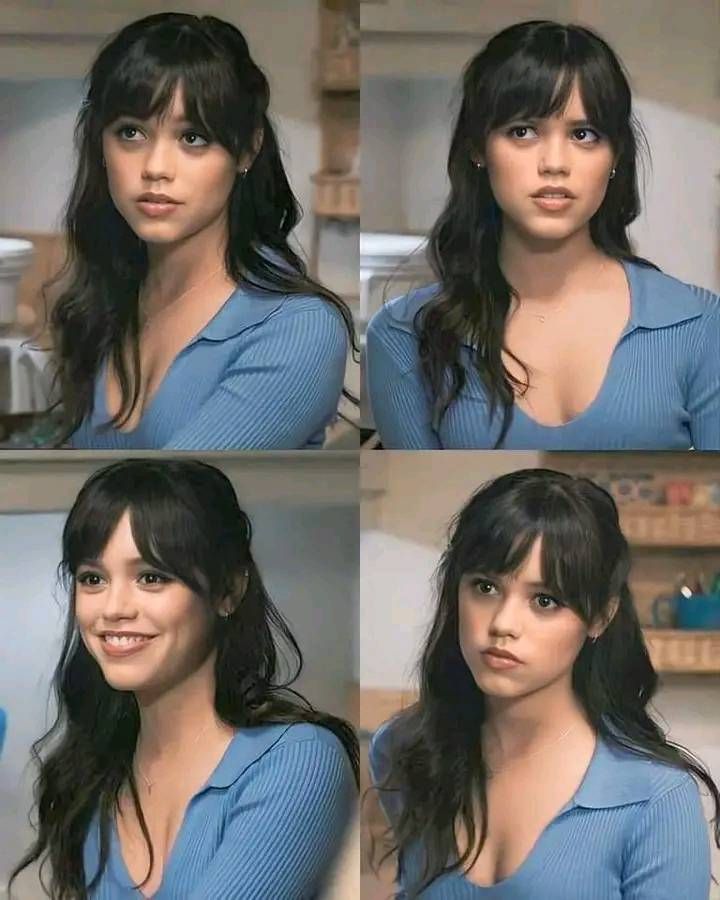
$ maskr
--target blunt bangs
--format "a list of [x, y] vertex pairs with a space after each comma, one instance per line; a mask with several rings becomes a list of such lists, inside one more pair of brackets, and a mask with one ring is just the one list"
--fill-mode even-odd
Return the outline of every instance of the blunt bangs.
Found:
[[209, 600], [218, 597], [229, 588], [238, 565], [242, 563], [247, 552], [246, 535], [236, 533], [241, 518], [235, 510], [228, 521], [227, 501], [223, 504], [218, 497], [207, 497], [208, 485], [193, 484], [188, 469], [175, 473], [172, 463], [148, 464], [138, 460], [136, 464], [122, 463], [97, 473], [83, 488], [67, 520], [63, 534], [63, 556], [60, 568], [66, 585], [84, 561], [99, 559], [124, 513], [129, 512], [132, 535], [140, 555], [147, 563], [180, 580], [196, 593]]
[[[449, 562], [458, 582], [463, 575], [478, 572], [491, 576], [515, 575], [528, 556], [536, 539], [541, 538], [541, 563], [542, 579], [550, 591], [565, 605], [571, 608], [587, 623], [603, 611], [630, 567], [619, 563], [624, 557], [624, 540], [619, 531], [612, 501], [600, 488], [584, 480], [570, 481], [574, 488], [543, 476], [543, 469], [504, 476], [477, 492], [456, 520], [449, 551]], [[615, 535], [616, 547], [609, 548], [608, 543], [611, 534]]]
[[524, 39], [518, 44], [518, 36], [513, 27], [499, 37], [496, 46], [491, 40], [486, 51], [486, 71], [479, 73], [478, 86], [480, 93], [474, 105], [484, 122], [484, 138], [491, 131], [517, 119], [542, 119], [560, 113], [567, 105], [573, 86], [577, 82], [587, 120], [618, 147], [623, 141], [625, 132], [629, 127], [631, 100], [626, 78], [610, 49], [598, 36], [578, 26], [563, 26], [553, 23], [536, 23], [536, 28], [529, 29], [525, 23]]
[[100, 130], [125, 114], [144, 121], [156, 116], [161, 120], [168, 116], [176, 88], [182, 88], [185, 118], [196, 128], [208, 137], [224, 146], [233, 156], [238, 156], [250, 145], [258, 114], [253, 105], [251, 92], [243, 89], [233, 68], [222, 49], [198, 30], [185, 27], [178, 33], [176, 24], [158, 26], [134, 41], [108, 73], [107, 82], [98, 107], [98, 126]]

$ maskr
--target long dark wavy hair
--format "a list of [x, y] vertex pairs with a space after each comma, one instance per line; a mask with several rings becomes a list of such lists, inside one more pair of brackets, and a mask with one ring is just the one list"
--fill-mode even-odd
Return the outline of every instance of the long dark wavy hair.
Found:
[[[720, 793], [706, 768], [685, 749], [669, 741], [646, 710], [658, 687], [658, 677], [650, 660], [628, 584], [631, 561], [627, 542], [620, 529], [617, 510], [611, 495], [587, 479], [545, 469], [527, 469], [502, 476], [480, 487], [453, 521], [448, 544], [437, 570], [437, 608], [419, 663], [419, 699], [391, 722], [390, 764], [378, 784], [379, 796], [401, 796], [401, 812], [387, 835], [388, 853], [401, 852], [412, 842], [421, 841], [426, 863], [420, 883], [407, 886], [408, 898], [414, 898], [442, 873], [471, 868], [487, 838], [486, 764], [482, 755], [481, 730], [486, 717], [486, 701], [461, 654], [458, 635], [458, 589], [463, 574], [482, 571], [501, 576], [518, 570], [538, 537], [542, 537], [542, 579], [557, 600], [574, 611], [587, 626], [607, 618], [612, 600], [620, 601], [613, 618], [596, 642], [586, 640], [574, 664], [571, 684], [593, 728], [602, 739], [642, 756], [686, 770], [706, 785], [715, 803], [714, 837], [720, 847]], [[454, 835], [457, 821], [466, 829], [467, 847], [461, 854]]]
[[[358, 351], [352, 316], [342, 299], [310, 277], [304, 263], [287, 241], [301, 214], [284, 169], [276, 135], [268, 115], [269, 87], [266, 76], [252, 59], [245, 38], [236, 27], [217, 18], [179, 13], [158, 13], [129, 24], [102, 48], [90, 70], [88, 90], [76, 123], [77, 169], [64, 220], [68, 250], [62, 269], [43, 289], [63, 284], [49, 317], [57, 378], [64, 416], [63, 443], [93, 410], [93, 386], [104, 360], [111, 360], [121, 388], [121, 407], [107, 426], [123, 426], [139, 400], [139, 321], [138, 294], [148, 269], [147, 248], [116, 209], [109, 192], [102, 151], [102, 130], [123, 114], [143, 119], [162, 114], [170, 107], [176, 86], [183, 85], [186, 117], [203, 136], [222, 145], [235, 159], [255, 151], [254, 137], [262, 129], [262, 145], [245, 177], [238, 173], [229, 198], [229, 231], [225, 257], [226, 272], [235, 282], [273, 293], [316, 295], [327, 301], [342, 316], [353, 350]], [[132, 351], [132, 367], [129, 371], [124, 351], [129, 346]]]
[[[112, 689], [79, 635], [75, 617], [75, 575], [82, 562], [99, 557], [123, 514], [129, 511], [134, 540], [144, 560], [187, 585], [213, 612], [224, 598], [237, 596], [238, 576], [247, 571], [247, 587], [235, 611], [227, 619], [217, 615], [214, 635], [215, 661], [215, 710], [220, 720], [237, 729], [269, 723], [313, 723], [333, 731], [345, 748], [357, 782], [359, 769], [358, 741], [352, 726], [343, 720], [316, 710], [290, 686], [302, 668], [302, 654], [285, 621], [269, 597], [251, 553], [252, 523], [240, 507], [230, 480], [216, 468], [196, 461], [138, 459], [119, 462], [97, 471], [82, 488], [64, 526], [60, 573], [70, 599], [63, 647], [53, 680], [58, 712], [52, 728], [31, 748], [40, 773], [35, 786], [37, 839], [11, 875], [10, 886], [21, 871], [37, 860], [51, 865], [50, 887], [42, 883], [52, 900], [77, 900], [90, 895], [108, 861], [110, 831], [121, 788], [127, 784], [150, 855], [148, 878], [153, 866], [153, 850], [133, 776], [133, 758], [141, 722], [134, 693]], [[87, 887], [83, 861], [83, 844], [96, 811], [100, 817], [100, 868]], [[287, 677], [278, 677], [284, 660]]]
[[616, 161], [616, 174], [609, 184], [602, 204], [589, 222], [591, 241], [609, 257], [658, 268], [632, 252], [626, 229], [640, 212], [637, 165], [638, 148], [649, 152], [644, 134], [632, 111], [630, 87], [620, 62], [608, 44], [588, 28], [545, 21], [527, 21], [501, 31], [467, 64], [462, 81], [462, 100], [452, 136], [447, 167], [451, 188], [446, 204], [430, 234], [426, 255], [441, 287], [436, 297], [415, 315], [422, 368], [433, 402], [433, 424], [437, 429], [445, 413], [465, 385], [466, 374], [461, 361], [461, 344], [468, 339], [474, 347], [471, 358], [488, 393], [490, 420], [500, 404], [503, 415], [496, 446], [501, 446], [512, 421], [515, 394], [528, 390], [528, 370], [522, 361], [512, 356], [525, 372], [525, 380], [518, 379], [503, 365], [505, 326], [512, 298], [519, 296], [502, 272], [498, 258], [503, 216], [492, 192], [486, 167], [476, 168], [472, 159], [483, 153], [489, 132], [522, 118], [546, 118], [565, 108], [576, 77], [588, 120], [610, 142]]

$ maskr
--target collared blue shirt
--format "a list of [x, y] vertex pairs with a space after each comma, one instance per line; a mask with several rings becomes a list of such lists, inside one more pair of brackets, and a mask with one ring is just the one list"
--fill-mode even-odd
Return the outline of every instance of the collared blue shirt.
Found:
[[[720, 297], [702, 288], [687, 284], [651, 268], [623, 261], [630, 290], [630, 316], [612, 355], [600, 391], [586, 409], [565, 425], [549, 426], [538, 423], [517, 406], [502, 448], [559, 450], [684, 449], [720, 449]], [[502, 412], [499, 408], [491, 420], [487, 392], [472, 361], [472, 346], [462, 344], [460, 360], [466, 372], [466, 384], [437, 427], [433, 427], [432, 403], [421, 369], [413, 317], [438, 294], [438, 285], [430, 285], [389, 302], [372, 319], [367, 331], [366, 374], [372, 412], [384, 447], [391, 449], [493, 449], [501, 430]]]
[[[638, 756], [598, 737], [594, 753], [579, 789], [545, 829], [524, 861], [510, 876], [491, 886], [478, 886], [457, 872], [444, 874], [419, 895], [426, 900], [681, 900], [708, 900], [711, 874], [709, 832], [695, 781], [686, 771]], [[370, 761], [374, 784], [388, 777], [392, 720], [377, 731], [371, 744]], [[422, 872], [423, 848], [416, 843], [402, 852], [401, 886], [404, 890]], [[391, 825], [403, 807], [398, 792], [380, 792], [380, 800]]]
[[[317, 895], [340, 847], [355, 806], [357, 793], [348, 757], [338, 738], [325, 727], [308, 724], [275, 724], [239, 729], [207, 783], [191, 800], [165, 866], [160, 887], [153, 895], [154, 900], [307, 900]], [[134, 887], [123, 860], [117, 833], [113, 822], [108, 863], [97, 888], [90, 894], [91, 900], [138, 900], [142, 895]], [[98, 815], [92, 821], [84, 847], [85, 884], [89, 884], [100, 863]]]
[[102, 367], [94, 389], [94, 410], [70, 439], [73, 449], [182, 449], [193, 450], [321, 448], [327, 426], [335, 417], [344, 379], [348, 345], [347, 333], [339, 312], [320, 297], [272, 294], [240, 285], [206, 326], [179, 352], [148, 404], [137, 427], [130, 432], [98, 429], [109, 419], [106, 403], [106, 366]]

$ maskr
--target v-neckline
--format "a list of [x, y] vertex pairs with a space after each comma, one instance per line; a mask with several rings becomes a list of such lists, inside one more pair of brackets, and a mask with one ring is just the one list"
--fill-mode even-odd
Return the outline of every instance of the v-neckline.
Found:
[[218, 771], [225, 761], [240, 733], [238, 729], [228, 743], [221, 757], [201, 787], [190, 797], [184, 810], [180, 825], [165, 860], [160, 882], [153, 894], [147, 895], [135, 884], [124, 856], [117, 825], [117, 809], [112, 817], [111, 840], [115, 849], [112, 856], [117, 863], [117, 871], [125, 887], [134, 889], [142, 900], [158, 900], [167, 881], [168, 874], [184, 838], [189, 812], [194, 801], [208, 789]]
[[590, 760], [581, 780], [570, 799], [563, 805], [541, 831], [527, 854], [515, 870], [505, 877], [489, 885], [481, 885], [474, 882], [463, 872], [458, 871], [458, 875], [467, 886], [477, 892], [485, 892], [489, 896], [492, 891], [498, 892], [512, 886], [516, 882], [532, 873], [535, 868], [538, 874], [547, 863], [547, 857], [543, 858], [539, 855], [539, 850], [549, 831], [560, 818], [576, 806], [576, 799], [586, 782], [600, 752], [601, 736], [596, 734], [595, 745]]
[[[154, 406], [157, 398], [166, 384], [170, 375], [178, 360], [195, 344], [200, 340], [207, 329], [214, 323], [227, 307], [233, 296], [237, 293], [239, 285], [236, 285], [208, 321], [199, 329], [195, 335], [182, 346], [172, 359], [152, 393], [147, 400], [133, 429], [112, 428], [115, 433], [128, 439], [134, 438]], [[109, 360], [107, 356], [102, 361], [101, 375], [98, 380], [101, 393], [101, 407], [104, 421], [109, 421], [111, 417], [109, 409], [108, 396], [109, 380]]]
[[528, 421], [535, 428], [557, 433], [562, 429], [569, 429], [589, 416], [594, 408], [600, 404], [601, 398], [606, 391], [618, 349], [623, 341], [636, 328], [635, 317], [635, 299], [633, 289], [633, 281], [630, 267], [625, 260], [620, 260], [627, 283], [629, 298], [629, 304], [628, 317], [608, 359], [607, 365], [598, 389], [595, 395], [581, 411], [566, 422], [555, 424], [547, 424], [541, 423], [515, 402], [513, 409]]

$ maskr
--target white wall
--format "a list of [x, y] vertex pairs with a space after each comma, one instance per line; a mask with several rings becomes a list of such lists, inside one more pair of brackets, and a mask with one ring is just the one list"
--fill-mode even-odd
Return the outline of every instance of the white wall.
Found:
[[[41, 735], [51, 719], [47, 714], [50, 677], [60, 649], [65, 598], [60, 588], [53, 597], [64, 514], [0, 514], [0, 582], [2, 586], [3, 652], [0, 662], [0, 704], [8, 713], [6, 744], [0, 759], [0, 886], [33, 836], [27, 824], [34, 773], [28, 764], [30, 743]], [[253, 522], [255, 555], [271, 596], [288, 620], [304, 654], [305, 672], [296, 686], [318, 707], [346, 716], [348, 686], [358, 678], [355, 643], [358, 587], [358, 510], [352, 506], [312, 507], [253, 504], [245, 504]]]
[[[177, 7], [183, 12], [212, 13], [235, 23], [246, 35], [252, 54], [269, 78], [271, 89], [271, 114], [275, 122], [291, 184], [306, 214], [296, 233], [302, 247], [309, 252], [312, 215], [312, 187], [309, 176], [320, 167], [319, 102], [313, 85], [314, 57], [318, 43], [318, 9], [316, 0], [243, 0], [242, 4], [198, 0]], [[56, 231], [60, 226], [60, 218], [72, 173], [72, 127], [84, 91], [80, 79], [17, 83], [0, 81], [0, 230]], [[332, 288], [343, 293], [357, 293], [357, 229], [332, 229], [325, 232], [321, 274]], [[128, 11], [128, 22], [142, 14]]]

